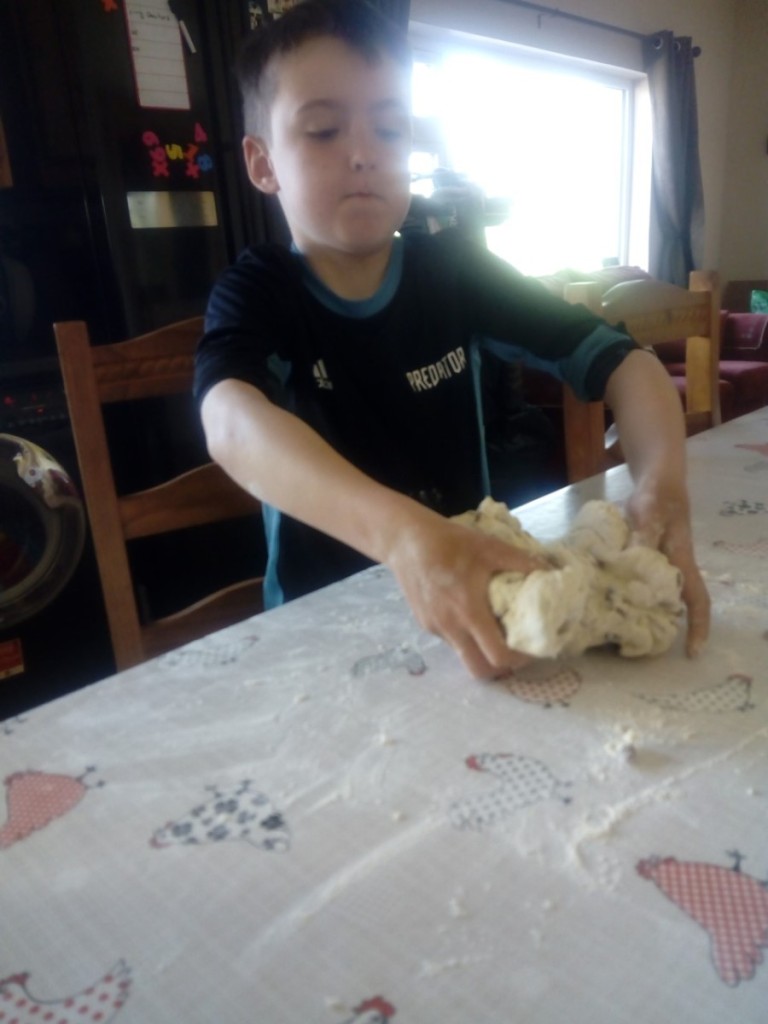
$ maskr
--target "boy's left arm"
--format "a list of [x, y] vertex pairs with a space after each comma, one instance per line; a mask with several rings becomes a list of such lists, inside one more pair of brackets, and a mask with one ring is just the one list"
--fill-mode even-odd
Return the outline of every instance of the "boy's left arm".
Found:
[[691, 532], [690, 507], [686, 481], [685, 421], [679, 396], [665, 368], [652, 353], [639, 350], [629, 353], [609, 378], [604, 398], [613, 411], [625, 457], [635, 485], [628, 507], [628, 512], [635, 529], [644, 542], [661, 549], [684, 576], [683, 597], [688, 613], [687, 652], [691, 657], [699, 652], [708, 637], [710, 616], [710, 598], [696, 563]]

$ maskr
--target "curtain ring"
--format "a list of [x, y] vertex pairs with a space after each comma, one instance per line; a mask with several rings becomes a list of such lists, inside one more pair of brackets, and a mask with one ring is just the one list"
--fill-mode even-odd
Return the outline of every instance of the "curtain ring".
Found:
[[658, 51], [663, 50], [664, 41], [662, 36], [654, 36], [652, 42], [653, 48]]

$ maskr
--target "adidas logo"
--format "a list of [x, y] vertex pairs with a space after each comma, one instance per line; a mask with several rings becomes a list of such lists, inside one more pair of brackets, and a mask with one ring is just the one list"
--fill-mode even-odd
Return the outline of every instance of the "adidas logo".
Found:
[[333, 383], [328, 376], [323, 359], [316, 361], [312, 369], [312, 373], [318, 388], [328, 390], [333, 390]]

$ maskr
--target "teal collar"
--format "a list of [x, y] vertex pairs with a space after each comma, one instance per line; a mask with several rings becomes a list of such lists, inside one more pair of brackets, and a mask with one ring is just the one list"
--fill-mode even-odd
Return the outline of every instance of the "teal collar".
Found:
[[403, 251], [402, 237], [395, 236], [385, 277], [375, 294], [365, 300], [349, 300], [340, 297], [325, 285], [314, 273], [306, 260], [292, 242], [291, 249], [298, 257], [301, 264], [304, 283], [313, 296], [323, 305], [333, 312], [349, 318], [358, 319], [370, 317], [378, 313], [390, 303], [400, 283], [402, 271]]

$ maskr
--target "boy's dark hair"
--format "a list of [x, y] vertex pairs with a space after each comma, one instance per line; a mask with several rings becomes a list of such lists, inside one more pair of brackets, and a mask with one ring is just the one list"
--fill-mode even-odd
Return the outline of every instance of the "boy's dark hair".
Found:
[[266, 135], [268, 131], [269, 109], [276, 90], [276, 80], [269, 67], [273, 58], [291, 52], [310, 40], [319, 37], [332, 37], [340, 40], [372, 62], [376, 62], [382, 55], [390, 56], [405, 67], [410, 67], [411, 56], [405, 33], [395, 24], [364, 0], [303, 0], [281, 17], [252, 31], [242, 45], [236, 69], [243, 103], [243, 113], [246, 133]]

